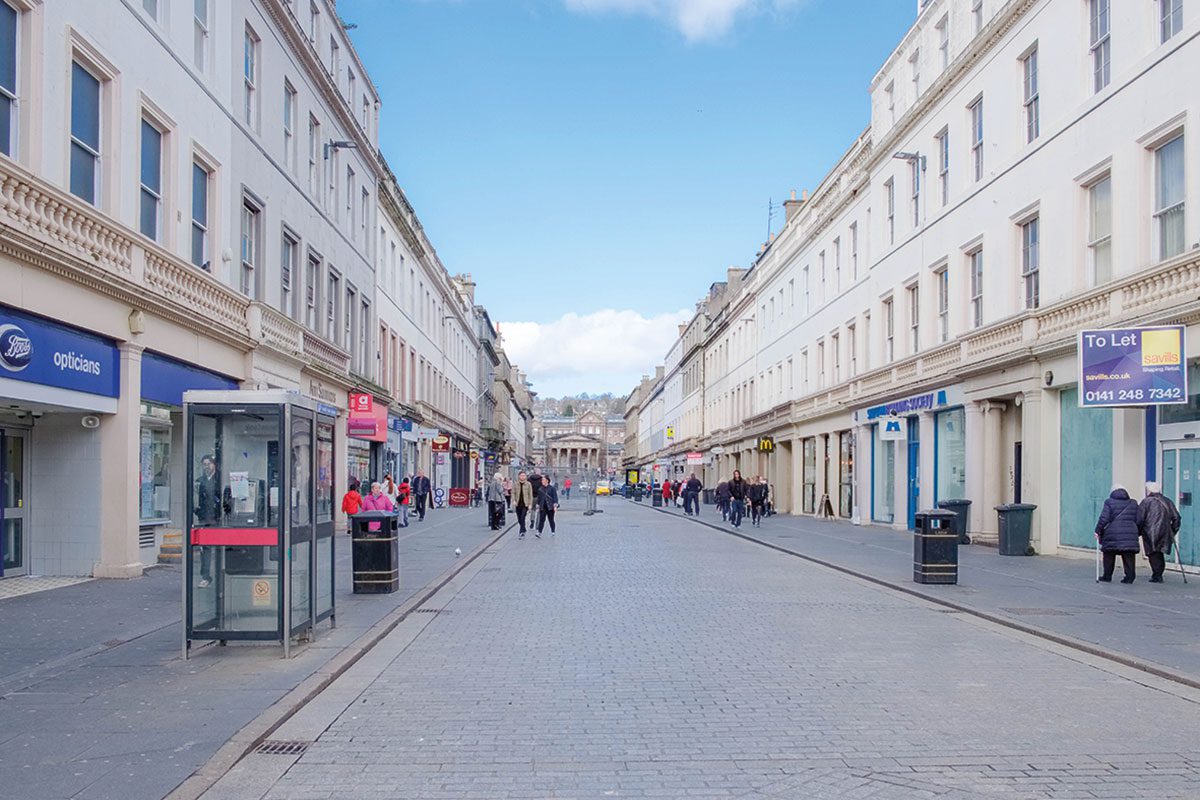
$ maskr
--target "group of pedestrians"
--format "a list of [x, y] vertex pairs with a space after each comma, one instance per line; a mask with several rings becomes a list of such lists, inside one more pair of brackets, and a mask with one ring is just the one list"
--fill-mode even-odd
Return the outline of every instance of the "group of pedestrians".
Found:
[[418, 521], [423, 521], [429, 503], [431, 488], [429, 478], [419, 469], [413, 477], [404, 477], [397, 483], [388, 472], [382, 481], [370, 482], [365, 496], [360, 492], [365, 483], [351, 477], [348, 490], [342, 498], [342, 512], [350, 516], [364, 511], [382, 511], [399, 514], [399, 527], [408, 527], [410, 508], [414, 506]]
[[[536, 526], [534, 534], [539, 540], [548, 522], [552, 536], [556, 535], [556, 512], [559, 507], [558, 489], [547, 476], [537, 474], [529, 475], [523, 470], [518, 473], [517, 481], [513, 482], [505, 478], [502, 473], [497, 472], [486, 489], [489, 513], [489, 525], [494, 531], [504, 526], [505, 512], [515, 510], [519, 527], [518, 539], [524, 539], [528, 528]], [[569, 478], [564, 484], [564, 492], [569, 492]]]
[[1095, 529], [1095, 533], [1103, 564], [1103, 572], [1096, 577], [1099, 582], [1111, 582], [1117, 556], [1121, 557], [1124, 573], [1121, 583], [1130, 584], [1136, 579], [1135, 562], [1140, 540], [1151, 567], [1150, 583], [1162, 583], [1167, 558], [1175, 545], [1175, 537], [1181, 527], [1181, 517], [1173, 501], [1161, 493], [1160, 485], [1148, 481], [1145, 485], [1145, 497], [1140, 503], [1132, 499], [1124, 487], [1116, 484], [1105, 502]]
[[749, 514], [752, 525], [758, 527], [764, 518], [773, 512], [771, 508], [772, 499], [769, 484], [764, 476], [754, 476], [747, 482], [736, 468], [731, 479], [718, 483], [715, 493], [716, 503], [724, 521], [728, 522], [735, 528], [740, 528], [745, 517]]

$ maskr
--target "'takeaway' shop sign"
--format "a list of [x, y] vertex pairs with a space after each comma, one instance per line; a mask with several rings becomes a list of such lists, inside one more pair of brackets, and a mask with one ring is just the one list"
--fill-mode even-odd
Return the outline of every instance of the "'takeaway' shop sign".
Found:
[[1079, 333], [1079, 371], [1080, 381], [1079, 402], [1082, 407], [1108, 407], [1182, 404], [1188, 401], [1187, 373], [1185, 347], [1185, 330], [1183, 326], [1159, 326], [1143, 328], [1084, 330]]

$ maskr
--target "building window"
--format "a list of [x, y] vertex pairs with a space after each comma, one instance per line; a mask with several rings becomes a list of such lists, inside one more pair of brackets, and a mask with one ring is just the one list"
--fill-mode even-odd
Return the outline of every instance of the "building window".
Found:
[[834, 385], [841, 382], [840, 338], [838, 334], [832, 334], [830, 338], [830, 344], [833, 367], [832, 371]]
[[159, 18], [158, 16], [159, 8], [158, 0], [142, 0], [143, 8], [148, 16], [157, 22]]
[[854, 378], [857, 374], [857, 346], [856, 325], [847, 325], [847, 339], [849, 351], [849, 377]]
[[983, 0], [973, 0], [971, 10], [974, 27], [974, 32], [977, 36], [983, 29]]
[[171, 442], [172, 434], [171, 411], [168, 407], [142, 402], [140, 406], [141, 417], [140, 432], [139, 520], [144, 526], [170, 521], [171, 503]]
[[841, 263], [840, 259], [841, 253], [841, 242], [840, 238], [835, 238], [832, 245], [833, 251], [834, 281], [834, 290], [835, 294], [840, 292], [842, 286], [841, 281]]
[[1040, 282], [1039, 277], [1040, 255], [1040, 221], [1038, 217], [1034, 218], [1021, 225], [1022, 255], [1022, 279], [1024, 287], [1026, 309], [1035, 309], [1039, 307], [1039, 296]]
[[1088, 187], [1089, 213], [1089, 224], [1088, 245], [1092, 284], [1099, 285], [1112, 279], [1112, 193], [1111, 176], [1107, 176]]
[[1038, 84], [1038, 50], [1035, 48], [1022, 59], [1023, 73], [1023, 87], [1027, 143], [1036, 140], [1040, 133], [1039, 93]]
[[369, 301], [364, 299], [361, 304], [359, 316], [359, 334], [358, 353], [360, 374], [369, 377], [375, 377], [371, 373], [371, 360], [370, 355], [373, 351], [371, 347], [371, 333], [372, 327]]
[[148, 120], [143, 119], [141, 127], [140, 180], [139, 209], [139, 230], [145, 236], [158, 242], [161, 228], [162, 184], [162, 155], [163, 133]]
[[[353, 316], [356, 305], [357, 293], [353, 287], [347, 285], [345, 296], [345, 309], [343, 322], [344, 322], [342, 333], [342, 345], [348, 350], [353, 350]], [[352, 351], [352, 363], [354, 363]]]
[[1159, 259], [1164, 260], [1182, 253], [1185, 248], [1185, 205], [1186, 187], [1184, 137], [1179, 136], [1155, 150], [1155, 210], [1154, 215]]
[[981, 180], [983, 176], [984, 142], [983, 98], [981, 97], [970, 105], [971, 123], [971, 148], [975, 181]]
[[920, 171], [920, 166], [922, 158], [918, 157], [910, 162], [911, 202], [911, 207], [912, 221], [914, 228], [919, 227], [920, 223], [920, 196], [921, 192]]
[[946, 70], [950, 62], [950, 41], [949, 20], [948, 15], [945, 15], [936, 26], [937, 33], [938, 37], [940, 62], [942, 71]]
[[[327, 340], [333, 343], [339, 343], [348, 348], [349, 342], [340, 336], [343, 332], [339, 322], [339, 311], [338, 304], [342, 301], [340, 277], [331, 267], [327, 277], [327, 290], [325, 299], [326, 311], [325, 315], [326, 321], [326, 330], [325, 335]], [[347, 306], [346, 314], [348, 318], [352, 311], [352, 306]]]
[[826, 387], [826, 368], [825, 345], [823, 342], [818, 342], [817, 345], [816, 355], [818, 376], [818, 389]]
[[320, 260], [317, 255], [309, 253], [306, 263], [304, 282], [304, 323], [310, 330], [319, 331], [317, 292], [320, 270]]
[[909, 60], [914, 104], [920, 96], [921, 92], [920, 59], [920, 50], [918, 47], [913, 53]]
[[886, 216], [887, 224], [887, 233], [889, 245], [894, 245], [895, 239], [895, 191], [894, 180], [889, 178], [884, 184], [885, 190], [887, 214]]
[[1093, 82], [1093, 92], [1100, 92], [1110, 83], [1111, 55], [1111, 37], [1110, 0], [1089, 0], [1090, 34], [1090, 49], [1092, 60]]
[[194, 0], [193, 44], [194, 48], [193, 56], [195, 68], [202, 73], [207, 70], [207, 62], [209, 31], [209, 0]]
[[981, 249], [968, 254], [970, 277], [970, 293], [972, 320], [973, 327], [977, 328], [982, 326], [983, 322], [983, 253]]
[[208, 271], [212, 271], [209, 255], [209, 200], [211, 173], [205, 166], [198, 162], [193, 162], [192, 177], [192, 191], [191, 260], [194, 265]]
[[827, 302], [829, 297], [827, 290], [826, 276], [827, 276], [825, 251], [821, 251], [818, 256], [819, 274], [819, 287], [820, 291], [819, 298], [819, 302], [823, 304]]
[[949, 270], [944, 268], [934, 274], [937, 288], [938, 318], [938, 335], [940, 344], [949, 341], [949, 284], [948, 280]]
[[19, 15], [15, 9], [4, 2], [0, 2], [0, 152], [13, 157], [17, 126], [17, 66]]
[[883, 301], [883, 318], [885, 343], [884, 350], [885, 363], [890, 363], [894, 358], [894, 304], [892, 299], [889, 298]]
[[921, 314], [920, 309], [919, 286], [915, 284], [908, 289], [910, 332], [910, 345], [912, 354], [916, 354], [920, 349], [920, 342], [919, 327]]
[[257, 268], [260, 256], [261, 228], [261, 207], [248, 198], [244, 198], [241, 213], [240, 253], [241, 257], [241, 268], [239, 282], [239, 290], [250, 299], [257, 299]]
[[316, 45], [320, 31], [320, 12], [315, 0], [310, 4], [309, 26], [308, 37], [310, 42]]
[[286, 80], [284, 85], [283, 108], [284, 160], [285, 167], [292, 171], [296, 169], [296, 145], [295, 138], [297, 103], [297, 92]]
[[806, 265], [803, 269], [804, 312], [807, 316], [811, 310], [810, 274], [810, 268]]
[[347, 224], [352, 237], [355, 231], [355, 210], [354, 206], [355, 196], [355, 180], [356, 176], [354, 171], [351, 167], [347, 167], [346, 176], [346, 196], [345, 205]]
[[336, 35], [331, 34], [330, 39], [330, 73], [334, 81], [335, 87], [340, 81], [340, 49], [337, 40]]
[[256, 90], [258, 79], [258, 57], [259, 39], [248, 25], [244, 33], [243, 64], [244, 98], [243, 120], [246, 125], [253, 129], [257, 129], [257, 101]]
[[[370, 201], [370, 197], [368, 189], [363, 187], [360, 193], [360, 219], [359, 223], [360, 233], [363, 242], [364, 250], [368, 250], [369, 241], [367, 234], [367, 228], [369, 215]], [[381, 256], [383, 251], [380, 250]]]
[[1182, 0], [1159, 0], [1161, 42], [1166, 42], [1181, 31], [1183, 19], [1182, 14]]
[[949, 192], [949, 173], [950, 169], [949, 146], [949, 136], [948, 129], [943, 129], [936, 138], [939, 163], [938, 167], [939, 187], [941, 203], [943, 207], [948, 204]]
[[100, 126], [101, 85], [99, 79], [77, 62], [72, 62], [71, 128], [70, 187], [72, 193], [89, 203], [96, 204], [100, 181], [101, 169], [100, 161], [101, 155]]
[[281, 290], [280, 311], [289, 317], [294, 316], [295, 312], [293, 305], [293, 282], [295, 278], [299, 243], [289, 232], [285, 230], [282, 237], [281, 248]]
[[849, 226], [851, 279], [857, 281], [858, 273], [858, 225], [856, 221]]
[[888, 115], [888, 119], [891, 124], [894, 124], [896, 120], [895, 101], [895, 90], [894, 83], [889, 83], [885, 88], [885, 98]]
[[308, 125], [308, 181], [310, 194], [319, 200], [320, 194], [320, 179], [321, 175], [320, 162], [321, 147], [320, 138], [320, 125], [316, 118], [310, 115]]
[[353, 103], [355, 95], [356, 79], [355, 73], [352, 69], [348, 69], [348, 79], [347, 98], [352, 111]]

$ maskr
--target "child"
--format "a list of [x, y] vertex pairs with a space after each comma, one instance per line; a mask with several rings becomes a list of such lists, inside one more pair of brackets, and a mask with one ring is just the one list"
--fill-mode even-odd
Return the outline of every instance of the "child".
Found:
[[404, 478], [399, 485], [397, 491], [397, 499], [401, 516], [400, 527], [407, 527], [409, 523], [408, 520], [408, 511], [410, 503], [411, 491], [408, 479]]

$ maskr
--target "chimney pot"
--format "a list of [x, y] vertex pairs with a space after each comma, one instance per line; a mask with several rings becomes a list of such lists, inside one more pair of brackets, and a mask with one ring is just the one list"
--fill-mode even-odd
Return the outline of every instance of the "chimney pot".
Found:
[[797, 190], [793, 189], [790, 192], [790, 199], [794, 201], [795, 199], [796, 201], [796, 191]]

